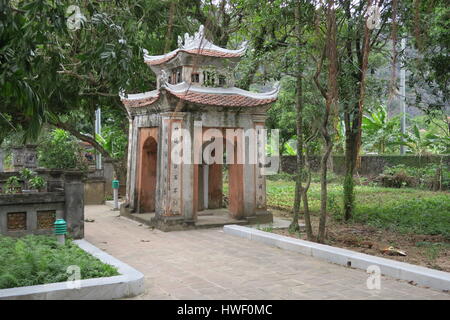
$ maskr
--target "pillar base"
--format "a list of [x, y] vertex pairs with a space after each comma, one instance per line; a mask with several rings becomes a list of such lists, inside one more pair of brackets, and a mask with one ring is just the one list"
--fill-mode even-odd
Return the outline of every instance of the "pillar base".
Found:
[[270, 211], [266, 210], [262, 211], [260, 211], [256, 212], [256, 214], [252, 216], [246, 217], [246, 219], [248, 222], [248, 224], [262, 224], [273, 223], [273, 215]]
[[159, 217], [155, 217], [151, 219], [151, 225], [160, 230], [165, 232], [172, 231], [179, 231], [184, 230], [195, 229], [195, 221], [186, 219], [182, 216], [163, 216]]

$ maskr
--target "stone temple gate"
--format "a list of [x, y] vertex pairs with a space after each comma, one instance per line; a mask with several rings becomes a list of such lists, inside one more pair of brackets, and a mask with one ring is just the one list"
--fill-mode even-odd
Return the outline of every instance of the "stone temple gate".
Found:
[[[130, 114], [129, 149], [126, 203], [121, 207], [121, 214], [136, 218], [143, 217], [162, 230], [172, 230], [192, 226], [199, 226], [205, 217], [213, 217], [219, 213], [227, 216], [229, 222], [264, 223], [272, 221], [272, 215], [267, 211], [264, 168], [267, 161], [264, 157], [265, 139], [263, 134], [267, 110], [277, 98], [278, 88], [266, 93], [254, 93], [234, 87], [234, 68], [246, 50], [246, 45], [236, 51], [219, 47], [206, 40], [202, 26], [194, 36], [186, 35], [178, 40], [179, 48], [164, 55], [150, 56], [146, 51], [143, 59], [157, 76], [157, 90], [136, 94], [121, 94], [121, 100]], [[226, 185], [229, 192], [223, 192]], [[223, 179], [226, 172], [227, 176], [223, 184]]]

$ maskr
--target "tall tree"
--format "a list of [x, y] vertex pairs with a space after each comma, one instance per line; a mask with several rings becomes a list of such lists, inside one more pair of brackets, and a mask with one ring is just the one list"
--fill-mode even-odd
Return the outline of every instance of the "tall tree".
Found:
[[[320, 215], [317, 242], [323, 243], [325, 239], [327, 212], [327, 180], [328, 160], [331, 154], [333, 146], [332, 132], [333, 122], [337, 116], [338, 102], [337, 73], [337, 40], [336, 10], [334, 0], [328, 0], [325, 7], [326, 17], [326, 37], [321, 58], [319, 60], [314, 80], [326, 102], [325, 107], [325, 112], [323, 116], [320, 132], [325, 142], [324, 151], [321, 159], [320, 170], [321, 198]], [[325, 89], [321, 84], [319, 80], [319, 75], [321, 74], [325, 57], [328, 64], [327, 77], [327, 84]]]

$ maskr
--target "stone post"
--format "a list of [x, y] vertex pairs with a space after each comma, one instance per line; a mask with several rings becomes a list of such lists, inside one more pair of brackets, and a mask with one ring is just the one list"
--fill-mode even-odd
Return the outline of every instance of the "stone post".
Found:
[[81, 172], [66, 172], [65, 175], [66, 180], [64, 184], [65, 200], [65, 218], [67, 225], [68, 234], [72, 237], [76, 239], [80, 239], [84, 237], [84, 185], [81, 179]]
[[105, 158], [103, 162], [103, 176], [105, 180], [105, 196], [111, 196], [113, 195], [112, 184], [113, 179], [114, 181], [115, 175], [114, 168], [112, 163], [113, 163], [112, 159], [108, 158]]
[[0, 149], [0, 172], [3, 172], [4, 170], [4, 153], [3, 149]]

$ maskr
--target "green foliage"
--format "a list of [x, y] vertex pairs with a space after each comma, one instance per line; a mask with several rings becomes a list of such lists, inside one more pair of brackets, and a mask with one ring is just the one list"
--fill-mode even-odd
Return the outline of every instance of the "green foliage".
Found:
[[400, 165], [386, 168], [380, 178], [382, 185], [386, 187], [392, 187], [396, 188], [407, 187], [412, 187], [430, 189], [434, 190], [441, 189], [450, 189], [450, 167], [438, 164], [429, 164], [422, 168]]
[[265, 232], [273, 232], [273, 226], [272, 224], [268, 224], [270, 225], [266, 227], [262, 227], [258, 226], [257, 229]]
[[438, 153], [438, 154], [447, 152], [450, 148], [450, 136], [441, 136], [431, 133], [424, 129], [420, 129], [415, 123], [411, 129], [404, 137], [404, 143], [408, 148], [408, 152], [420, 155], [431, 152], [432, 153]]
[[399, 116], [389, 119], [387, 109], [385, 106], [380, 105], [368, 115], [363, 116], [362, 128], [364, 137], [363, 142], [364, 140], [363, 148], [368, 152], [376, 152], [379, 154], [388, 153], [392, 153], [397, 150], [400, 139], [400, 120]]
[[32, 178], [35, 173], [30, 169], [26, 168], [25, 168], [20, 171], [20, 176], [22, 180], [27, 181], [31, 178]]
[[45, 186], [46, 182], [44, 178], [36, 175], [37, 176], [35, 176], [28, 180], [28, 184], [31, 188], [36, 190], [40, 190]]
[[418, 242], [414, 245], [419, 248], [424, 248], [426, 251], [426, 255], [430, 261], [432, 261], [437, 260], [435, 259], [439, 257], [441, 251], [450, 248], [450, 243], [442, 242], [432, 242], [425, 241], [421, 242]]
[[[399, 189], [376, 186], [357, 186], [355, 188], [355, 207], [352, 220], [380, 228], [406, 233], [429, 234], [441, 234], [450, 239], [450, 194], [445, 192], [437, 192], [408, 188]], [[267, 180], [267, 194], [269, 207], [276, 208], [281, 210], [292, 211], [292, 204], [294, 203], [295, 181], [273, 181]], [[308, 194], [311, 213], [316, 215], [320, 210], [320, 184], [312, 182]], [[343, 190], [342, 184], [330, 183], [328, 190], [329, 197], [335, 200], [341, 198]], [[336, 205], [336, 212], [342, 212], [340, 206]], [[337, 217], [341, 220], [341, 213]], [[339, 204], [338, 200], [333, 202]]]
[[[267, 128], [272, 129], [278, 129], [280, 138], [280, 153], [286, 155], [296, 155], [296, 134], [295, 86], [295, 78], [291, 77], [283, 77], [281, 83], [281, 90], [277, 102], [267, 111], [268, 117], [266, 124]], [[322, 106], [323, 102], [317, 98], [316, 88], [311, 84], [304, 80], [303, 117], [303, 131], [305, 136], [309, 136], [320, 124], [320, 120], [321, 108], [317, 106]], [[309, 148], [311, 154], [320, 152], [321, 144], [321, 140], [317, 139], [309, 143]]]
[[67, 267], [74, 265], [80, 267], [81, 279], [104, 277], [108, 277], [118, 275], [116, 268], [112, 266], [104, 264], [96, 258], [90, 255], [81, 249], [70, 240], [67, 240], [65, 246], [58, 245], [54, 237], [46, 236], [35, 236], [32, 235], [21, 238], [15, 238], [0, 236], [0, 289], [28, 286], [67, 281], [69, 276], [67, 273]]
[[82, 149], [79, 145], [76, 139], [71, 136], [68, 132], [60, 129], [55, 129], [48, 134], [43, 140], [43, 141], [38, 147], [39, 164], [44, 167], [54, 169], [72, 169], [85, 170], [86, 166], [82, 154]]
[[279, 172], [279, 173], [272, 175], [265, 176], [267, 180], [276, 181], [284, 180], [285, 181], [295, 181], [295, 175], [284, 172]]
[[327, 199], [327, 210], [335, 220], [342, 220], [342, 209], [339, 204], [338, 198], [340, 198], [335, 194], [333, 193], [329, 195]]
[[6, 181], [4, 185], [4, 189], [3, 191], [8, 194], [12, 193], [16, 193], [18, 188], [21, 187], [21, 181], [19, 177], [17, 176], [10, 176]]
[[101, 145], [109, 154], [113, 159], [122, 159], [125, 157], [127, 142], [128, 144], [128, 138], [124, 132], [121, 128], [114, 125], [109, 125], [102, 128], [102, 135], [96, 135], [96, 139]]

